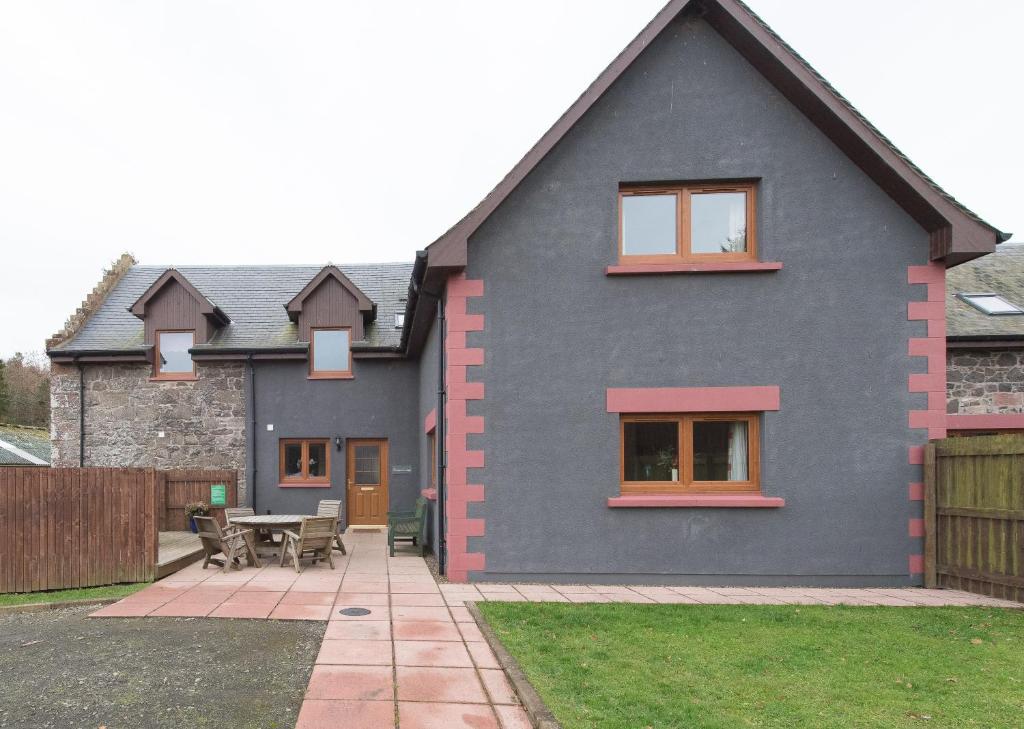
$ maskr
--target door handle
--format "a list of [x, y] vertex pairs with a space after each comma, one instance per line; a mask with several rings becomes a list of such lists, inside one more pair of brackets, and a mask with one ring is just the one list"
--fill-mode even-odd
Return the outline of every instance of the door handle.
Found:
[[361, 491], [373, 491], [374, 489], [374, 487], [361, 487]]

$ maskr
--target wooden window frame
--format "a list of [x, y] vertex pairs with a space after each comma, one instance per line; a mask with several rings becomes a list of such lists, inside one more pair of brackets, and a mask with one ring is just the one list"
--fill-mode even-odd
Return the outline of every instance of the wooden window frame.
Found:
[[166, 334], [187, 333], [192, 334], [192, 346], [190, 349], [195, 346], [196, 329], [162, 329], [154, 331], [153, 370], [152, 375], [150, 379], [154, 381], [193, 381], [198, 380], [196, 364], [195, 360], [190, 356], [192, 363], [192, 369], [191, 373], [161, 373], [160, 366], [161, 357], [160, 352], [160, 343], [161, 335]]
[[[331, 327], [310, 327], [309, 364], [308, 379], [352, 379], [352, 339], [353, 329], [349, 326], [335, 326]], [[315, 334], [320, 331], [348, 331], [348, 370], [334, 371], [325, 370], [321, 371], [315, 369]]]
[[437, 447], [436, 430], [431, 430], [427, 435], [428, 440], [430, 471], [428, 482], [431, 489], [437, 489], [437, 466], [438, 460]]
[[[284, 438], [279, 440], [279, 485], [283, 487], [294, 486], [307, 486], [330, 487], [331, 469], [330, 438]], [[308, 472], [309, 448], [310, 444], [323, 444], [325, 451], [325, 477], [309, 477]], [[285, 449], [287, 445], [301, 444], [302, 474], [298, 477], [285, 475]]]
[[[620, 416], [620, 463], [619, 480], [622, 494], [724, 493], [741, 493], [760, 492], [760, 413], [737, 412], [731, 413], [632, 414]], [[748, 461], [748, 481], [693, 481], [693, 422], [734, 421], [747, 421]], [[679, 481], [625, 481], [625, 424], [631, 422], [675, 422], [678, 426]]]
[[[618, 195], [618, 261], [623, 264], [658, 264], [716, 262], [724, 261], [735, 262], [757, 261], [756, 230], [756, 185], [752, 183], [717, 183], [655, 186], [629, 186], [620, 188]], [[741, 192], [746, 194], [746, 226], [747, 250], [743, 252], [727, 253], [692, 253], [691, 248], [692, 227], [691, 222], [691, 199], [694, 194], [715, 193], [732, 193]], [[676, 251], [669, 254], [628, 254], [624, 253], [623, 221], [624, 213], [623, 198], [633, 196], [654, 195], [656, 194], [674, 194], [676, 198]]]

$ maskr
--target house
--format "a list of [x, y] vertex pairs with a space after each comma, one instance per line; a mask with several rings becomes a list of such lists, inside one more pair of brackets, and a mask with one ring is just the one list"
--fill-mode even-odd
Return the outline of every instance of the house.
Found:
[[1024, 431], [1024, 243], [1008, 243], [1000, 246], [994, 254], [973, 260], [948, 271], [946, 299], [947, 322], [948, 426], [955, 434], [986, 434]]
[[239, 468], [246, 498], [257, 510], [309, 512], [320, 497], [344, 498], [348, 525], [381, 524], [388, 509], [410, 508], [417, 493], [434, 499], [432, 543], [450, 580], [912, 586], [922, 579], [922, 445], [946, 434], [945, 269], [985, 256], [1007, 237], [940, 190], [738, 0], [672, 0], [477, 207], [404, 266], [144, 267], [122, 257], [47, 350], [54, 365], [54, 461], [61, 464], [210, 466]]
[[0, 466], [50, 466], [50, 443], [49, 432], [44, 428], [0, 423]]

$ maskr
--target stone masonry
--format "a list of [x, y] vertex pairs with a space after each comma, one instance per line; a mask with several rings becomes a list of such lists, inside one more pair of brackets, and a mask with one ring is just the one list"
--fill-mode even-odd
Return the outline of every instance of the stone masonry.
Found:
[[1024, 350], [952, 349], [947, 353], [947, 412], [951, 414], [1003, 414], [1024, 413]]
[[[158, 382], [150, 380], [151, 367], [147, 364], [85, 365], [85, 466], [179, 468], [228, 468], [238, 470], [238, 500], [243, 503], [245, 497], [246, 423], [245, 366], [242, 362], [198, 363], [198, 380], [193, 382]], [[79, 375], [76, 367], [54, 366], [51, 387], [52, 422], [51, 429], [53, 466], [79, 466]]]

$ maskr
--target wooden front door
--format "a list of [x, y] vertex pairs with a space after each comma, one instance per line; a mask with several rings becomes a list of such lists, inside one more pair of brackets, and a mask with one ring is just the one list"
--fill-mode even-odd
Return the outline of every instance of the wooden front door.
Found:
[[388, 447], [386, 439], [348, 439], [347, 444], [347, 515], [349, 525], [386, 525], [388, 506]]

